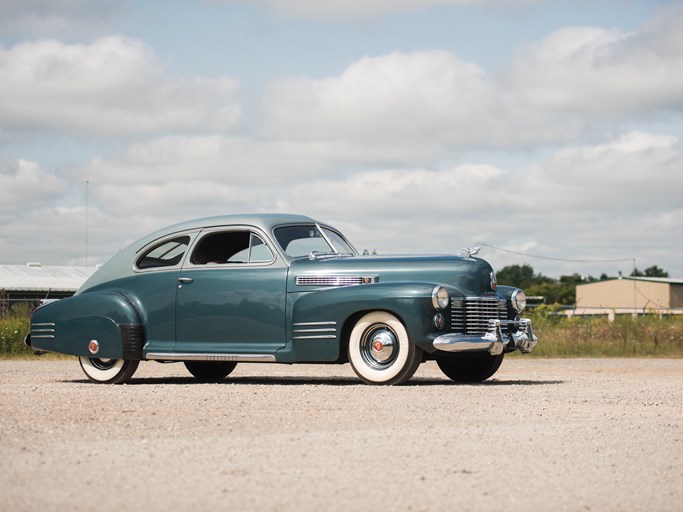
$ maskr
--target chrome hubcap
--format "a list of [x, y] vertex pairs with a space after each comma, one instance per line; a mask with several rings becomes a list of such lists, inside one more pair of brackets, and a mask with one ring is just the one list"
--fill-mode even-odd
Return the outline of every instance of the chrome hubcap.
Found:
[[373, 326], [367, 330], [361, 342], [361, 353], [366, 364], [374, 368], [379, 369], [390, 366], [393, 362], [398, 351], [398, 341], [394, 332], [384, 325]]

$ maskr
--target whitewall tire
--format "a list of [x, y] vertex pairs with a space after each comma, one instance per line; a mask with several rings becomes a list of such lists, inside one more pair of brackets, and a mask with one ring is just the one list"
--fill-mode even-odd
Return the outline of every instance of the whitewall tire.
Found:
[[390, 313], [382, 311], [376, 311], [366, 314], [357, 321], [350, 335], [348, 349], [348, 355], [349, 361], [354, 371], [360, 379], [369, 384], [386, 385], [400, 384], [409, 380], [414, 374], [422, 360], [423, 351], [410, 340], [405, 327], [399, 319]]
[[130, 379], [135, 372], [140, 362], [136, 360], [110, 359], [79, 357], [79, 362], [82, 369], [90, 381], [98, 383], [117, 384], [123, 384]]

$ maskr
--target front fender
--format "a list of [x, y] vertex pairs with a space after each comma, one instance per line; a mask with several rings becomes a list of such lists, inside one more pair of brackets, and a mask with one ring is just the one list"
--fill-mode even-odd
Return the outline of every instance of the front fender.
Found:
[[364, 312], [378, 310], [390, 312], [402, 320], [411, 338], [420, 346], [431, 350], [431, 339], [426, 335], [433, 330], [432, 319], [436, 312], [432, 305], [431, 296], [435, 283], [383, 283], [322, 289], [302, 294], [295, 300], [291, 311], [292, 324], [336, 321], [339, 336], [346, 322]]
[[[30, 342], [33, 349], [89, 357], [125, 359], [141, 359], [143, 335], [139, 314], [125, 296], [111, 292], [94, 292], [82, 294], [48, 304], [37, 309], [32, 315], [31, 322]], [[92, 340], [97, 342], [99, 349], [94, 355], [88, 348]]]

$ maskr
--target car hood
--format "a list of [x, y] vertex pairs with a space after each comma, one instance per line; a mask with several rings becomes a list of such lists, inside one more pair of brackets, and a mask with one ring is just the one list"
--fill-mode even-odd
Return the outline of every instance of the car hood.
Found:
[[404, 255], [384, 256], [358, 256], [316, 260], [298, 259], [293, 262], [290, 269], [288, 287], [289, 291], [301, 291], [327, 287], [346, 286], [371, 282], [383, 283], [414, 282], [439, 284], [457, 288], [466, 296], [495, 296], [495, 275], [490, 264], [481, 258], [438, 255]]

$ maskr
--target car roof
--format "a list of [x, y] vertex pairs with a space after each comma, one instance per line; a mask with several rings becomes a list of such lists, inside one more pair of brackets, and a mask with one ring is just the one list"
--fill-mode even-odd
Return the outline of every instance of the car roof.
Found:
[[270, 233], [275, 226], [286, 224], [297, 224], [302, 223], [306, 224], [319, 222], [307, 216], [292, 214], [268, 213], [262, 214], [236, 214], [215, 216], [202, 218], [186, 221], [163, 228], [144, 237], [140, 242], [145, 244], [152, 240], [174, 233], [194, 229], [236, 225], [243, 225], [254, 226]]

